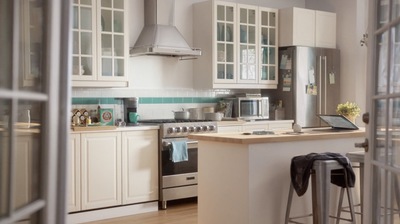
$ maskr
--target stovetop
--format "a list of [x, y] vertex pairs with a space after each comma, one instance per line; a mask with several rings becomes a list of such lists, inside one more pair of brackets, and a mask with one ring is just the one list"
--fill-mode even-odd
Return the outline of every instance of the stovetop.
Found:
[[149, 120], [140, 120], [139, 123], [154, 124], [160, 124], [160, 138], [171, 138], [186, 137], [190, 134], [195, 133], [217, 133], [217, 125], [216, 121], [206, 120], [187, 120], [165, 119], [153, 119]]

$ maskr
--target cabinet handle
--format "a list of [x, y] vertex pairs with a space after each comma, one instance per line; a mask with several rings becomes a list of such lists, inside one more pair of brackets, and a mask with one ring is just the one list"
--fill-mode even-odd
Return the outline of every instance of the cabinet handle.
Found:
[[186, 180], [195, 180], [195, 177], [193, 176], [191, 177], [186, 177]]

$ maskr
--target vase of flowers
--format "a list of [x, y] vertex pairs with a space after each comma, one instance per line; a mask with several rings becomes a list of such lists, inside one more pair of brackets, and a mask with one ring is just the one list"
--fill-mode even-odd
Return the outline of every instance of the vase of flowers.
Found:
[[344, 116], [352, 122], [355, 123], [355, 121], [356, 117], [360, 115], [360, 110], [359, 106], [355, 103], [348, 102], [344, 103], [338, 104], [336, 111], [339, 115], [343, 115]]

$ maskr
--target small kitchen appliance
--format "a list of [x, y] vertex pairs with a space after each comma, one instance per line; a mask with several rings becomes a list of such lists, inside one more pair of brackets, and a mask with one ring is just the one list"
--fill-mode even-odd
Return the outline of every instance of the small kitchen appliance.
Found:
[[135, 118], [134, 113], [135, 115], [138, 111], [138, 106], [139, 98], [137, 97], [133, 97], [129, 98], [125, 98], [124, 101], [124, 115], [126, 124], [133, 124], [137, 123], [137, 120], [136, 123], [134, 118]]
[[228, 99], [233, 101], [232, 113], [232, 117], [236, 117], [245, 120], [261, 120], [269, 118], [269, 97], [262, 97], [261, 94], [250, 94], [242, 93], [244, 94], [239, 94], [234, 98]]

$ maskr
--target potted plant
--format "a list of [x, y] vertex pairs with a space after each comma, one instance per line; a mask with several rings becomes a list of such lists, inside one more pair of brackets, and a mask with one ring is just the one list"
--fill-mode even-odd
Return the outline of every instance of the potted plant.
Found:
[[348, 102], [344, 103], [338, 104], [336, 111], [339, 115], [343, 115], [344, 116], [348, 119], [354, 123], [355, 123], [355, 121], [356, 117], [360, 115], [360, 110], [359, 106], [355, 103]]

